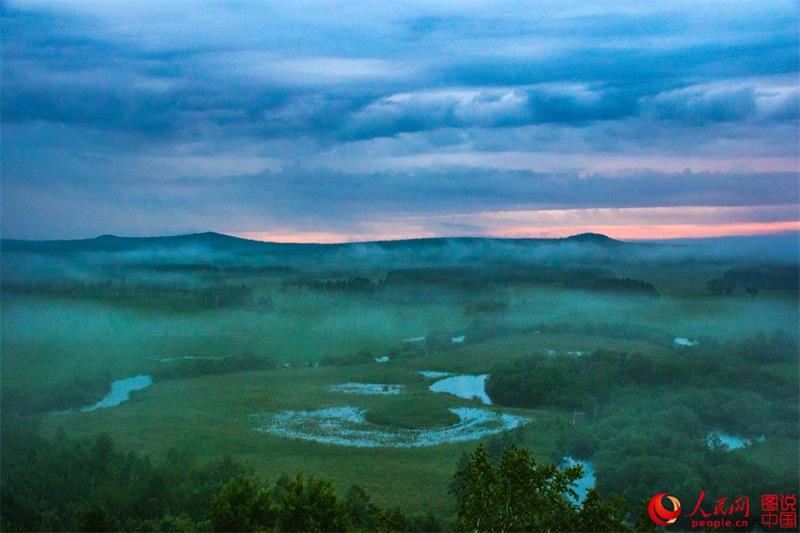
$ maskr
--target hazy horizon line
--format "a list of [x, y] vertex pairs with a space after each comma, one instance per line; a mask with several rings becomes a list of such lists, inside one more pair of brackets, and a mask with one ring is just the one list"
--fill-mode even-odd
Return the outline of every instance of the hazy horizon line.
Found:
[[[317, 244], [321, 245], [358, 244], [438, 239], [481, 239], [504, 240], [552, 240], [565, 239], [588, 234], [598, 235], [618, 241], [627, 242], [674, 241], [788, 236], [794, 234], [800, 237], [800, 222], [790, 224], [789, 228], [772, 231], [702, 235], [631, 237], [618, 237], [602, 231], [593, 231], [591, 227], [581, 231], [556, 234], [504, 235], [486, 234], [478, 235], [474, 234], [448, 235], [444, 234], [428, 235], [378, 236], [371, 238], [355, 238], [348, 239], [343, 233], [340, 240], [313, 240], [313, 237], [308, 239], [287, 240], [282, 237], [290, 237], [285, 234], [271, 234], [268, 239], [255, 237], [266, 232], [215, 231], [189, 231], [182, 233], [136, 235], [120, 235], [108, 233], [86, 237], [48, 238], [41, 239], [12, 237], [0, 235], [0, 241], [23, 241], [34, 242], [91, 240], [106, 237], [112, 237], [124, 239], [136, 239], [182, 237], [207, 234], [213, 234], [255, 242], [282, 244]], [[304, 233], [308, 235], [319, 236], [319, 233]]]

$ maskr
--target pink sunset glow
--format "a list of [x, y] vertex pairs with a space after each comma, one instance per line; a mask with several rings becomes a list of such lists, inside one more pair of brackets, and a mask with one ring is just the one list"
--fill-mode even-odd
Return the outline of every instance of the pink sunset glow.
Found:
[[[701, 238], [764, 235], [792, 232], [800, 232], [800, 221], [780, 221], [778, 222], [764, 222], [717, 224], [671, 224], [649, 225], [607, 225], [512, 227], [491, 230], [476, 236], [503, 238], [559, 238], [586, 232], [600, 233], [619, 240], [656, 240], [686, 238]], [[268, 242], [291, 243], [320, 243], [325, 244], [351, 242], [357, 242], [453, 236], [442, 233], [419, 233], [412, 230], [407, 232], [394, 232], [370, 234], [362, 234], [306, 232], [289, 232], [275, 233], [254, 231], [236, 232], [230, 233], [239, 237]]]

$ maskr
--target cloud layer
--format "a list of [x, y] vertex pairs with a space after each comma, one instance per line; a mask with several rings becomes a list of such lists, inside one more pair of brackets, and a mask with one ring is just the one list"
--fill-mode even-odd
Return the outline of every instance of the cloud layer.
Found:
[[373, 3], [325, 3], [70, 1], [11, 1], [2, 6], [3, 236], [33, 238], [79, 237], [102, 233], [157, 234], [210, 230], [284, 239], [340, 240], [429, 235], [549, 235], [599, 227], [619, 237], [655, 237], [773, 231], [795, 228], [798, 217], [798, 12], [794, 2], [696, 2], [408, 3], [379, 7]]

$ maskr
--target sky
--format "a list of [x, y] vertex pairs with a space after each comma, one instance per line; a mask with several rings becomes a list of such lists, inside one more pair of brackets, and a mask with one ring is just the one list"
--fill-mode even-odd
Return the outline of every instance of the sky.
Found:
[[259, 2], [67, 0], [35, 1], [2, 0], [2, 165], [0, 234], [4, 237], [40, 239], [93, 237], [102, 234], [141, 236], [213, 231], [269, 241], [330, 242], [438, 236], [555, 237], [591, 231], [626, 240], [765, 234], [800, 230], [799, 154], [798, 3], [793, 1], [511, 2]]

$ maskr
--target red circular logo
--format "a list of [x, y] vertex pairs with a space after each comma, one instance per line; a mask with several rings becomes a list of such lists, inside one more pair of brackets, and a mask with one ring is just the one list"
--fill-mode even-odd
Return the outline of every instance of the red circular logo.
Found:
[[[666, 526], [675, 523], [680, 515], [681, 509], [680, 501], [675, 497], [662, 492], [654, 496], [650, 501], [648, 507], [649, 516], [657, 525]], [[671, 502], [673, 509], [669, 510], [665, 507], [663, 501], [665, 497]]]

